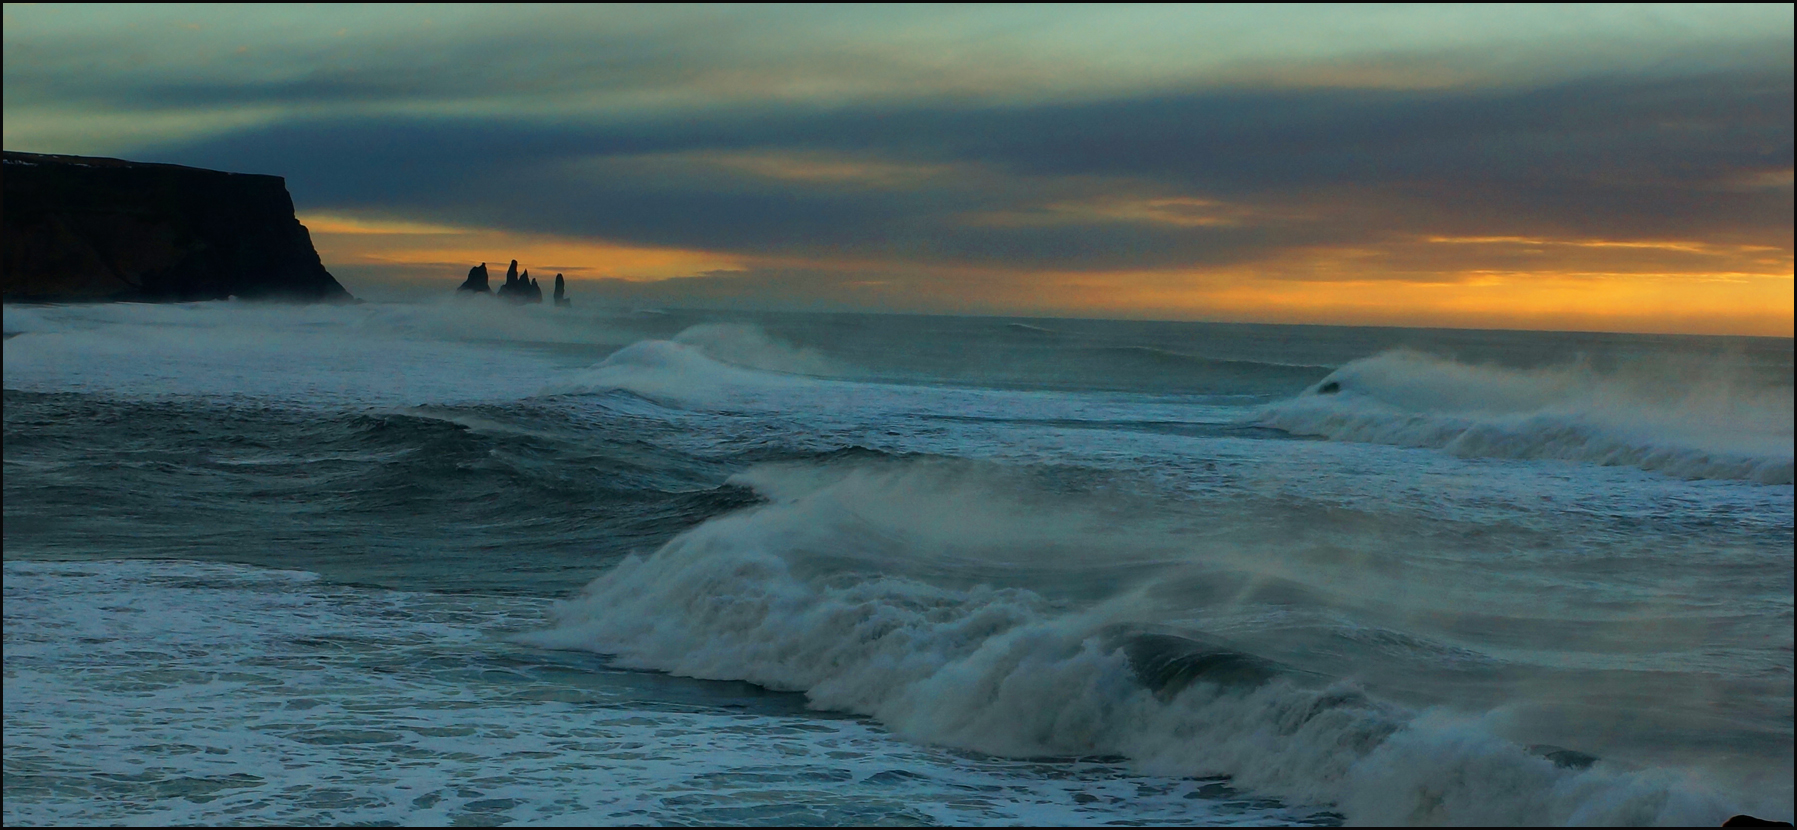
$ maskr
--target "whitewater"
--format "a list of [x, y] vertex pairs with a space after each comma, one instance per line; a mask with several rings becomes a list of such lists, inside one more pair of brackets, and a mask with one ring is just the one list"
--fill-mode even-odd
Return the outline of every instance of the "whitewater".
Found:
[[1790, 820], [1793, 776], [1792, 342], [1788, 339], [501, 306], [474, 300], [306, 308], [238, 303], [5, 307], [5, 823], [794, 824], [1717, 824], [1736, 812]]

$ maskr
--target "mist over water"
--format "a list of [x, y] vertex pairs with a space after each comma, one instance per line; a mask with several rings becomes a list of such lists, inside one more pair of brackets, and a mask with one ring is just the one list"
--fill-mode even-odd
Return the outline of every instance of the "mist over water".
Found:
[[1789, 376], [1781, 382], [1775, 367], [1751, 364], [1743, 353], [1699, 356], [1676, 353], [1629, 360], [1608, 373], [1594, 369], [1588, 360], [1530, 369], [1464, 364], [1405, 349], [1350, 362], [1307, 391], [1313, 393], [1269, 407], [1263, 422], [1292, 432], [1341, 439], [1441, 448], [1459, 455], [1520, 458], [1550, 458], [1636, 466], [1690, 478], [1739, 478], [1770, 484], [1792, 483], [1792, 400]]
[[[1738, 811], [1789, 819], [1792, 800], [1792, 345], [1777, 339], [879, 316], [517, 308], [475, 301], [331, 308], [217, 304], [5, 308], [8, 821], [696, 821], [714, 823], [1501, 823], [1714, 824]], [[281, 803], [293, 766], [406, 770], [403, 796], [377, 778], [346, 780]], [[95, 719], [112, 734], [99, 756], [58, 750]], [[164, 724], [132, 740], [137, 717]]]

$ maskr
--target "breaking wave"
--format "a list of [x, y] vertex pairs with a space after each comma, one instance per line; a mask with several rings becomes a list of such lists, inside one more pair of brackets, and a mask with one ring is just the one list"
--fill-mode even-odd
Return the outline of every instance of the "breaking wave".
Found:
[[578, 373], [567, 382], [550, 386], [544, 391], [549, 394], [562, 394], [622, 390], [655, 399], [710, 400], [722, 397], [747, 395], [812, 383], [804, 377], [741, 367], [714, 359], [699, 347], [668, 340], [646, 340], [634, 343], [614, 353], [596, 366]]
[[[969, 489], [916, 468], [865, 466], [846, 470], [761, 467], [735, 478], [770, 498], [764, 506], [707, 521], [648, 556], [631, 556], [556, 608], [553, 627], [524, 637], [530, 644], [611, 654], [619, 665], [701, 678], [746, 680], [774, 689], [805, 692], [813, 706], [873, 716], [906, 739], [1011, 757], [1121, 755], [1156, 775], [1229, 775], [1237, 784], [1304, 803], [1336, 805], [1355, 824], [1716, 824], [1734, 805], [1669, 771], [1631, 769], [1572, 753], [1541, 753], [1497, 737], [1482, 718], [1386, 703], [1349, 682], [1309, 674], [1213, 641], [1200, 632], [1157, 625], [1146, 592], [1128, 589], [1077, 602], [1043, 585], [1086, 581], [1104, 530], [1068, 513], [982, 503]], [[1104, 567], [1153, 565], [1154, 551], [1104, 550]], [[988, 566], [1035, 576], [1002, 586], [966, 576]]]
[[813, 349], [794, 346], [771, 336], [757, 326], [737, 323], [709, 323], [688, 327], [674, 336], [673, 341], [680, 344], [696, 347], [713, 359], [743, 367], [792, 374], [825, 376], [843, 373], [845, 366]]
[[696, 400], [731, 398], [819, 383], [816, 377], [840, 374], [846, 367], [812, 349], [795, 347], [769, 336], [756, 326], [737, 324], [704, 324], [686, 328], [669, 340], [642, 340], [621, 348], [596, 365], [544, 390], [548, 395], [622, 390], [655, 399]]
[[1792, 388], [1787, 383], [1752, 377], [1746, 367], [1726, 362], [1662, 363], [1603, 373], [1582, 362], [1558, 367], [1519, 369], [1467, 364], [1410, 351], [1393, 351], [1348, 363], [1297, 397], [1264, 408], [1257, 423], [1296, 434], [1320, 436], [1335, 440], [1435, 448], [1466, 457], [1552, 459], [1634, 467], [1689, 479], [1729, 479], [1788, 486], [1793, 480]]

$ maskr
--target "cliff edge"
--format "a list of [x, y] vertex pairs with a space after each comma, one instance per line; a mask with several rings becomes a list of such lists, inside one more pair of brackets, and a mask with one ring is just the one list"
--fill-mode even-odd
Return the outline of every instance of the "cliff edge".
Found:
[[282, 178], [104, 158], [5, 152], [3, 170], [3, 261], [0, 276], [5, 302], [178, 301], [218, 300], [230, 297], [315, 302], [351, 302], [355, 300], [323, 266], [305, 227], [299, 223]]

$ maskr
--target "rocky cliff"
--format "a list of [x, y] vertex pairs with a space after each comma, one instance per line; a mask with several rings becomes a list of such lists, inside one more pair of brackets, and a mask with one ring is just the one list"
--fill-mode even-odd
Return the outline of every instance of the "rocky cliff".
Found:
[[187, 301], [240, 298], [304, 301], [354, 301], [323, 266], [305, 227], [297, 221], [283, 178], [99, 158], [5, 152], [3, 171], [3, 288], [6, 302]]

